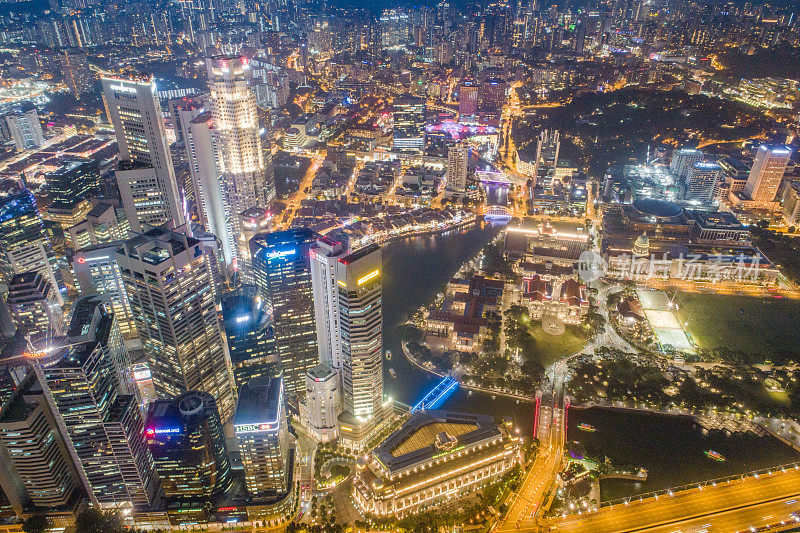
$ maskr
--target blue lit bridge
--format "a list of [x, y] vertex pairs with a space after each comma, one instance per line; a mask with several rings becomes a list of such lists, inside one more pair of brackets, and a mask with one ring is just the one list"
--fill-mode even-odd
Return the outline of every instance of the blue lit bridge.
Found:
[[447, 398], [449, 398], [457, 388], [459, 383], [456, 379], [448, 375], [432, 389], [417, 403], [411, 409], [411, 413], [424, 410], [435, 409], [441, 406]]

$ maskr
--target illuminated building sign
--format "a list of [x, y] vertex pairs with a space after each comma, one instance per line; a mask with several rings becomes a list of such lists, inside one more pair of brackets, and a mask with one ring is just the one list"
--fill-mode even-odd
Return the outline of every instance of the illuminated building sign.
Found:
[[173, 434], [177, 434], [181, 432], [181, 428], [177, 427], [178, 428], [151, 428], [146, 429], [146, 435], [151, 437], [157, 435]]
[[293, 248], [293, 249], [280, 250], [276, 251], [267, 252], [266, 256], [268, 259], [272, 259], [285, 257], [296, 254], [297, 250]]
[[137, 93], [137, 89], [135, 87], [131, 87], [122, 85], [110, 85], [110, 88], [115, 91], [125, 92], [134, 94]]
[[380, 274], [380, 270], [376, 269], [362, 277], [357, 280], [357, 285], [362, 285], [375, 278]]
[[278, 429], [276, 423], [263, 423], [259, 424], [246, 424], [236, 425], [235, 429], [237, 433], [243, 433], [268, 432], [275, 431]]

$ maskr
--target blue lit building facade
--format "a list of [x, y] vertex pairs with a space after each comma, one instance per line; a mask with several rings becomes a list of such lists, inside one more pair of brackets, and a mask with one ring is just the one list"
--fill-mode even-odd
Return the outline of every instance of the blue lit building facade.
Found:
[[286, 392], [300, 401], [305, 395], [305, 374], [318, 363], [318, 355], [309, 249], [316, 239], [316, 234], [310, 230], [302, 228], [278, 232], [258, 234], [250, 242], [255, 282], [269, 299], [273, 309], [273, 320], [277, 350], [285, 380]]

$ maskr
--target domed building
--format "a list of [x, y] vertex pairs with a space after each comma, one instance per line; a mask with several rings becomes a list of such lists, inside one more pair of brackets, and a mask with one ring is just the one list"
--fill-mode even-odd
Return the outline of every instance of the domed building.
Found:
[[649, 250], [650, 242], [646, 232], [639, 236], [636, 240], [632, 248], [632, 254], [639, 256], [649, 256]]

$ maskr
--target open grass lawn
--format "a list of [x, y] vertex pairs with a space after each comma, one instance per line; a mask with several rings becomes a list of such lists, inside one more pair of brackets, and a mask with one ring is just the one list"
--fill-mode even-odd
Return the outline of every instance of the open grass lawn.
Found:
[[569, 326], [562, 335], [551, 335], [546, 333], [538, 323], [531, 328], [531, 333], [536, 342], [536, 350], [539, 357], [539, 362], [546, 367], [565, 356], [573, 354], [583, 348], [586, 344], [586, 339], [571, 331]]
[[679, 293], [674, 300], [680, 307], [675, 314], [700, 348], [710, 350], [724, 348], [753, 355], [756, 361], [771, 360], [777, 362], [781, 359], [800, 361], [800, 300], [740, 296], [698, 293]]

